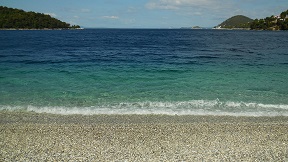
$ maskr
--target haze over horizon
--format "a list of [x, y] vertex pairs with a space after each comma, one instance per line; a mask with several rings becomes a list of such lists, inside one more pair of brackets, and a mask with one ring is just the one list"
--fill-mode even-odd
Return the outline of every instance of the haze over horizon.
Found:
[[0, 0], [0, 5], [8, 7], [22, 9], [26, 11], [31, 11], [48, 14], [62, 21], [64, 21], [73, 25], [76, 24], [82, 27], [102, 28], [173, 28], [197, 26], [206, 27], [212, 27], [217, 25], [229, 18], [236, 15], [244, 15], [253, 19], [258, 18], [264, 18], [273, 15], [278, 15], [283, 11], [287, 10], [288, 2], [287, 0], [276, 0], [272, 1], [268, 0], [136, 0], [138, 1], [130, 0], [107, 0], [103, 1], [97, 0], [87, 0], [83, 1], [69, 0], [71, 1], [64, 0], [60, 1], [56, 0], [45, 1], [33, 0]]

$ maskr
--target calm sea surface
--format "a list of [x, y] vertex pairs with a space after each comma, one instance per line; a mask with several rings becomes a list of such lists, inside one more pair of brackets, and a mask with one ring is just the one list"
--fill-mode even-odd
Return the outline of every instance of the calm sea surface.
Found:
[[222, 115], [249, 116], [288, 116], [288, 32], [254, 31], [197, 30], [177, 30], [103, 29], [89, 29], [85, 30], [39, 31], [0, 31], [0, 110], [13, 110], [44, 112], [60, 114], [135, 114]]

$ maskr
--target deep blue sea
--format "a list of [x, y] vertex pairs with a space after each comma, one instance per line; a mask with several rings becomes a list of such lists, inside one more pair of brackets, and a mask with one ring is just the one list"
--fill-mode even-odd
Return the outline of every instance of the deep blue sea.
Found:
[[219, 30], [121, 29], [87, 29], [83, 30], [32, 30], [0, 31], [0, 111], [29, 111], [62, 114], [157, 114], [180, 115], [221, 115], [244, 116], [288, 116], [288, 32]]

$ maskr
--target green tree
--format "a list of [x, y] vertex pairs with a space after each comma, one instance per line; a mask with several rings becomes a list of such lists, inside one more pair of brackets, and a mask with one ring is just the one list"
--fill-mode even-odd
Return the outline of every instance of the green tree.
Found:
[[287, 14], [288, 14], [288, 10], [283, 12], [280, 14], [281, 19], [285, 19]]
[[60, 28], [72, 28], [69, 23], [63, 22], [55, 18], [53, 18], [49, 15], [47, 15], [40, 13], [30, 12], [26, 12], [22, 10], [4, 7], [5, 6], [0, 6], [0, 28], [14, 28], [33, 29], [42, 29], [47, 28], [51, 29]]
[[261, 20], [256, 19], [250, 24], [250, 28], [253, 30], [288, 30], [288, 20], [287, 16], [288, 14], [288, 10], [284, 12], [283, 11], [280, 15], [280, 18], [277, 19], [275, 16], [266, 17], [265, 19], [259, 19]]

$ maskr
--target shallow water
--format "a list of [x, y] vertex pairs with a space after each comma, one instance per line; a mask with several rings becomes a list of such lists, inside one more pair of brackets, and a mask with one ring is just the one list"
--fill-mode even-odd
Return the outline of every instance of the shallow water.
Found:
[[287, 32], [254, 31], [195, 30], [101, 29], [85, 30], [39, 31], [0, 31], [0, 110], [17, 110], [56, 113], [57, 114], [147, 114], [210, 115], [261, 116], [288, 116], [288, 45]]

